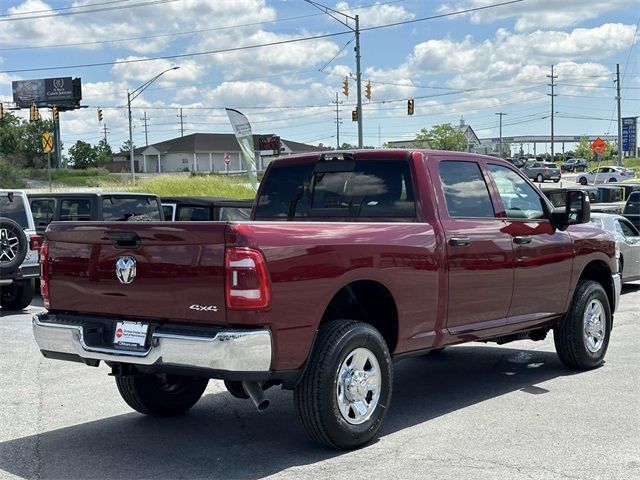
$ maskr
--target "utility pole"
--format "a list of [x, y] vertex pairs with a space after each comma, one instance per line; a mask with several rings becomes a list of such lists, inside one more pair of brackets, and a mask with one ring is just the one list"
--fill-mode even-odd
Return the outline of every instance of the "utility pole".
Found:
[[499, 152], [500, 158], [504, 158], [503, 155], [503, 149], [502, 130], [502, 117], [508, 114], [501, 112], [497, 112], [496, 115], [499, 115]]
[[183, 114], [183, 108], [180, 108], [180, 112], [178, 116], [180, 119], [180, 127], [181, 137], [185, 136], [184, 135], [184, 131], [183, 118], [186, 116], [184, 115]]
[[147, 121], [151, 119], [147, 117], [146, 112], [147, 111], [142, 112], [144, 113], [143, 118], [139, 119], [144, 121], [145, 139], [145, 146], [148, 146], [148, 128]]
[[105, 145], [108, 144], [107, 137], [108, 130], [105, 122], [103, 125], [103, 131], [104, 135]]
[[339, 105], [343, 103], [343, 102], [338, 100], [338, 92], [336, 92], [336, 101], [331, 103], [335, 103], [336, 107], [336, 139], [337, 137], [336, 144], [336, 149], [339, 150], [340, 148], [340, 125], [342, 122], [340, 121], [339, 112]]
[[551, 65], [551, 75], [546, 76], [551, 79], [551, 83], [547, 85], [551, 87], [551, 94], [546, 94], [551, 97], [551, 162], [555, 161], [554, 154], [554, 113], [555, 115], [554, 108], [554, 97], [557, 96], [554, 92], [555, 83], [554, 80], [559, 77], [554, 76], [553, 69], [553, 65]]
[[620, 74], [619, 63], [616, 66], [616, 85], [617, 93], [616, 97], [617, 103], [617, 114], [618, 136], [618, 154], [617, 163], [620, 167], [623, 164], [622, 159], [623, 159], [622, 144], [622, 131], [621, 108], [621, 95]]
[[[358, 129], [358, 148], [363, 149], [363, 123], [362, 100], [361, 75], [361, 62], [360, 39], [359, 15], [351, 16], [342, 12], [328, 7], [313, 0], [304, 0], [328, 15], [354, 32], [355, 36], [355, 47], [354, 49], [356, 57], [357, 107], [356, 106]], [[355, 28], [348, 24], [348, 20], [353, 20], [355, 23]], [[338, 18], [337, 15], [344, 16], [345, 20]]]

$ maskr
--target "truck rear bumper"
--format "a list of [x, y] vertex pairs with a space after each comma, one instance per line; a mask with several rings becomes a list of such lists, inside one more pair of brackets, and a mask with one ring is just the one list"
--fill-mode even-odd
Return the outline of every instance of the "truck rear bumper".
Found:
[[215, 370], [221, 372], [268, 372], [270, 368], [272, 352], [271, 334], [269, 330], [220, 330], [209, 336], [199, 335], [195, 336], [175, 333], [154, 332], [150, 334], [149, 348], [140, 350], [129, 350], [118, 348], [107, 348], [88, 345], [85, 339], [84, 326], [80, 323], [63, 323], [55, 321], [55, 316], [43, 312], [33, 316], [33, 328], [36, 341], [44, 355], [60, 358], [78, 359], [87, 363], [98, 361], [156, 367], [170, 367]]

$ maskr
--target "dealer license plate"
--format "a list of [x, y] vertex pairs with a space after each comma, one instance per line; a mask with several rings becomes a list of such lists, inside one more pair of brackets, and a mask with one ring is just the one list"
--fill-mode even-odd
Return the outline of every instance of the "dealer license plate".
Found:
[[117, 322], [114, 335], [114, 345], [118, 346], [141, 347], [145, 345], [148, 328], [149, 324], [138, 322], [120, 321], [122, 322]]

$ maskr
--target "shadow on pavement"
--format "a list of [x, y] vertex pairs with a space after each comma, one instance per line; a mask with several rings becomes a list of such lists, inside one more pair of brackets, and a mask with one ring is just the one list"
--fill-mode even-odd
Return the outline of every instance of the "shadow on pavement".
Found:
[[[23, 478], [82, 478], [87, 479], [148, 477], [167, 478], [260, 478], [292, 467], [311, 464], [343, 454], [318, 447], [308, 439], [298, 423], [289, 392], [273, 389], [268, 391], [273, 406], [264, 413], [258, 413], [249, 401], [238, 400], [225, 393], [207, 395], [189, 412], [180, 418], [156, 419], [133, 413], [116, 416], [0, 443], [0, 469]], [[518, 390], [533, 394], [554, 394], [535, 385], [548, 380], [573, 373], [562, 366], [554, 353], [475, 345], [450, 348], [438, 355], [404, 359], [396, 362], [393, 403], [385, 424], [379, 434], [383, 437], [407, 427], [418, 425], [440, 416]]]

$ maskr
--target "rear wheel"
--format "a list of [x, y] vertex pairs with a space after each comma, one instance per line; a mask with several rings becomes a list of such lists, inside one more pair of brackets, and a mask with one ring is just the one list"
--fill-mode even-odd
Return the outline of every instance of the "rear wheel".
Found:
[[615, 182], [617, 182], [617, 179], [613, 177], [609, 178], [608, 182], [610, 183]]
[[576, 289], [570, 310], [560, 324], [554, 328], [554, 343], [560, 360], [568, 367], [578, 369], [592, 369], [602, 365], [607, 350], [611, 331], [612, 316], [607, 296], [602, 286], [597, 281], [580, 281]]
[[352, 449], [365, 444], [376, 434], [386, 415], [392, 395], [392, 371], [390, 355], [386, 344], [380, 333], [369, 324], [345, 320], [336, 320], [323, 325], [320, 329], [306, 372], [294, 390], [294, 402], [299, 419], [310, 437], [322, 444], [339, 449]]
[[587, 185], [588, 182], [586, 177], [580, 177], [579, 182], [582, 185]]
[[175, 416], [185, 412], [195, 405], [201, 397], [208, 383], [209, 379], [174, 375], [139, 374], [140, 375], [117, 375], [115, 379], [119, 392], [126, 403], [135, 410], [146, 415], [161, 417]]
[[0, 287], [0, 305], [3, 309], [14, 310], [21, 310], [29, 306], [34, 296], [34, 281], [29, 279], [30, 280], [17, 280], [10, 284]]

